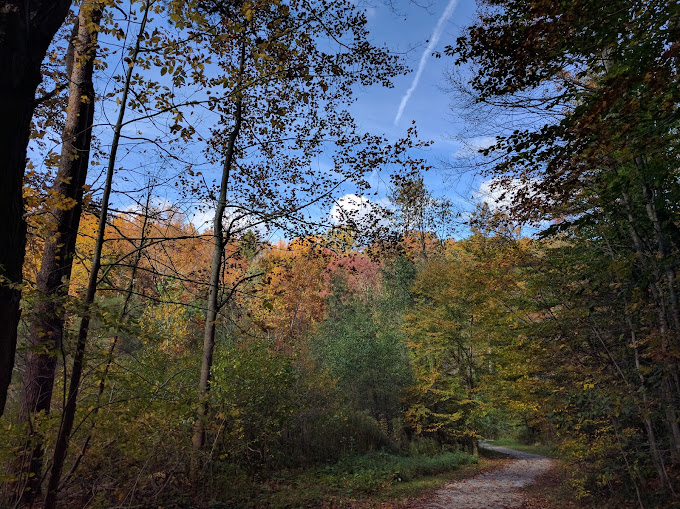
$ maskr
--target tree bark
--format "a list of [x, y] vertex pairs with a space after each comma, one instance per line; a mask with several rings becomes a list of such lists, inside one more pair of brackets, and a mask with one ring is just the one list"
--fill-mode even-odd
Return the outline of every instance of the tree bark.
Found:
[[[88, 168], [95, 98], [93, 80], [99, 26], [102, 12], [93, 2], [85, 2], [81, 5], [72, 41], [74, 62], [70, 75], [68, 109], [62, 139], [62, 149], [58, 172], [51, 191], [63, 204], [52, 211], [55, 227], [44, 247], [40, 271], [37, 277], [38, 299], [32, 313], [28, 342], [29, 346], [23, 378], [23, 390], [20, 415], [22, 421], [29, 423], [29, 429], [33, 430], [31, 419], [34, 413], [49, 413], [54, 382], [57, 359], [56, 353], [61, 349], [64, 325], [64, 314], [62, 302], [67, 296], [82, 209], [82, 203]], [[25, 496], [33, 497], [39, 490], [41, 476], [43, 451], [41, 438], [34, 435]]]
[[643, 184], [642, 189], [645, 202], [645, 208], [649, 219], [652, 224], [658, 249], [658, 252], [661, 259], [666, 280], [671, 310], [671, 314], [676, 330], [676, 338], [674, 342], [677, 344], [677, 335], [680, 330], [680, 307], [678, 303], [678, 297], [675, 288], [676, 273], [675, 268], [670, 258], [668, 245], [655, 203], [655, 197], [653, 192], [647, 185]]
[[194, 449], [199, 450], [204, 444], [204, 421], [208, 406], [207, 402], [215, 341], [216, 327], [216, 322], [218, 311], [219, 282], [225, 245], [225, 240], [223, 232], [223, 218], [226, 205], [226, 192], [228, 185], [230, 172], [232, 167], [235, 144], [241, 125], [241, 100], [239, 99], [236, 104], [235, 126], [230, 136], [227, 153], [224, 165], [219, 197], [214, 220], [213, 249], [206, 314], [206, 320], [204, 329], [203, 353], [200, 373], [198, 414], [194, 429], [192, 442]]
[[627, 324], [631, 335], [631, 344], [634, 355], [635, 368], [639, 378], [640, 384], [638, 392], [642, 397], [643, 407], [640, 413], [646, 430], [652, 461], [657, 472], [658, 479], [661, 484], [672, 488], [672, 484], [668, 478], [662, 454], [658, 446], [651, 416], [652, 412], [647, 393], [647, 383], [640, 365], [640, 360], [637, 336], [630, 314], [626, 311], [625, 315]]
[[[669, 338], [672, 342], [672, 348], [677, 346], [677, 335], [680, 330], [680, 311], [678, 307], [678, 298], [675, 289], [676, 272], [669, 255], [666, 239], [657, 212], [654, 193], [647, 185], [643, 183], [642, 190], [646, 211], [653, 228], [658, 251], [657, 256], [661, 262], [666, 279], [666, 283], [672, 319], [676, 329], [669, 333]], [[680, 457], [680, 427], [677, 414], [677, 394], [674, 394], [674, 385], [672, 379], [676, 373], [676, 363], [674, 362], [665, 369], [663, 385], [665, 397], [667, 401], [665, 410], [667, 422], [673, 447], [673, 454], [676, 460]], [[637, 165], [646, 164], [644, 162]]]
[[[638, 233], [632, 209], [632, 201], [626, 193], [622, 193], [626, 207], [627, 218], [629, 228], [637, 256], [642, 268], [647, 270], [651, 264], [652, 272], [657, 281], [649, 280], [649, 289], [655, 301], [659, 324], [658, 328], [661, 339], [661, 348], [666, 356], [669, 349], [669, 327], [667, 316], [666, 303], [661, 289], [657, 284], [661, 279], [661, 275], [654, 261], [647, 263], [644, 251], [644, 245]], [[677, 459], [680, 454], [680, 427], [677, 420], [676, 399], [673, 389], [673, 373], [664, 367], [662, 375], [661, 388], [662, 396], [665, 401], [663, 405], [666, 416], [666, 422], [669, 432], [669, 440], [671, 444], [673, 456]], [[646, 202], [645, 207], [652, 223], [655, 216], [649, 212], [649, 196], [645, 186], [643, 186], [643, 196]], [[663, 241], [659, 239], [660, 231], [655, 233], [661, 257], [665, 256]], [[671, 286], [674, 281], [674, 271], [673, 276], [668, 282]], [[653, 223], [655, 230], [661, 226]]]
[[[209, 284], [209, 290], [206, 308], [206, 319], [204, 329], [203, 351], [200, 374], [199, 389], [198, 414], [195, 422], [192, 443], [194, 450], [201, 450], [205, 440], [204, 422], [208, 409], [208, 398], [211, 368], [212, 368], [218, 307], [219, 283], [225, 244], [223, 229], [223, 218], [226, 207], [227, 190], [235, 153], [236, 144], [240, 131], [242, 119], [242, 98], [240, 90], [237, 90], [238, 97], [235, 104], [234, 127], [230, 134], [225, 157], [219, 195], [213, 225], [213, 252]], [[242, 76], [245, 63], [245, 45], [241, 49], [240, 66]], [[236, 87], [241, 88], [240, 80]]]
[[28, 143], [37, 87], [41, 80], [40, 70], [42, 61], [53, 37], [65, 19], [71, 4], [71, 0], [36, 0], [29, 2], [22, 0], [4, 0], [0, 6], [0, 108], [0, 214], [0, 309], [0, 373], [0, 416], [4, 413], [14, 363], [20, 308], [22, 273], [26, 235], [26, 224], [24, 219], [23, 180], [26, 164], [26, 152]]

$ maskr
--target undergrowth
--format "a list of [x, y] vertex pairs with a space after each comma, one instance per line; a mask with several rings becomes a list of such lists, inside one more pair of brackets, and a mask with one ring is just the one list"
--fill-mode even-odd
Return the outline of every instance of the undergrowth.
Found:
[[379, 452], [356, 456], [348, 456], [333, 464], [306, 469], [281, 471], [267, 480], [250, 480], [247, 486], [237, 487], [230, 483], [231, 489], [211, 505], [216, 508], [264, 508], [277, 509], [290, 508], [351, 507], [359, 500], [374, 496], [379, 498], [395, 496], [410, 490], [407, 486], [418, 491], [417, 486], [423, 485], [424, 490], [431, 486], [422, 480], [453, 472], [463, 466], [477, 463], [478, 457], [461, 452], [447, 452], [434, 456], [405, 456]]

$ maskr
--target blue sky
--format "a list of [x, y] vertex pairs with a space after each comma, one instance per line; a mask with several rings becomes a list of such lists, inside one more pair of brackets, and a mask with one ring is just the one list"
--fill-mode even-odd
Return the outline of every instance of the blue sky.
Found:
[[[459, 139], [467, 139], [471, 143], [485, 142], [488, 138], [468, 136], [469, 129], [456, 111], [450, 108], [452, 96], [442, 88], [446, 86], [445, 73], [453, 67], [452, 57], [433, 58], [432, 53], [436, 51], [443, 52], [446, 45], [453, 44], [463, 28], [474, 22], [476, 9], [475, 0], [433, 0], [426, 8], [408, 0], [395, 0], [390, 7], [387, 1], [373, 0], [370, 5], [365, 5], [359, 0], [359, 6], [366, 11], [372, 41], [377, 44], [384, 44], [393, 52], [402, 56], [411, 70], [409, 74], [395, 79], [393, 89], [377, 86], [355, 90], [357, 99], [351, 110], [360, 127], [364, 130], [395, 140], [405, 135], [407, 129], [415, 120], [421, 140], [433, 141], [432, 146], [417, 155], [426, 158], [434, 168], [425, 175], [425, 182], [434, 196], [444, 196], [452, 200], [457, 207], [466, 212], [474, 208], [471, 198], [480, 186], [480, 179], [470, 172], [460, 177], [445, 169], [444, 161], [456, 160], [458, 155], [466, 150]], [[379, 198], [370, 198], [386, 203], [388, 174], [374, 174], [371, 182]], [[365, 199], [355, 197], [350, 189], [346, 189], [347, 197], [354, 197], [348, 201], [339, 196], [337, 201], [350, 209], [355, 208], [350, 202], [365, 203]], [[212, 211], [208, 209], [196, 222], [210, 221]], [[312, 213], [317, 217], [326, 216], [330, 211], [318, 210]]]
[[[375, 44], [384, 44], [393, 52], [402, 56], [412, 70], [409, 74], [394, 79], [394, 88], [374, 87], [356, 90], [356, 101], [351, 111], [363, 130], [395, 140], [404, 136], [408, 127], [415, 120], [421, 140], [433, 141], [432, 147], [416, 155], [426, 158], [434, 168], [425, 175], [425, 181], [434, 196], [446, 196], [465, 211], [473, 208], [470, 198], [480, 187], [481, 179], [470, 172], [460, 176], [445, 168], [445, 161], [462, 161], [455, 156], [466, 150], [460, 140], [466, 140], [473, 145], [487, 143], [492, 137], [475, 135], [462, 119], [460, 112], [450, 108], [454, 97], [443, 89], [446, 85], [445, 72], [453, 67], [452, 57], [433, 58], [432, 52], [442, 52], [446, 45], [453, 44], [463, 28], [474, 22], [476, 9], [475, 0], [429, 0], [426, 8], [421, 1], [403, 0], [383, 0], [357, 0], [357, 7], [365, 10], [372, 39]], [[158, 175], [160, 181], [165, 181], [156, 200], [158, 206], [182, 206], [197, 225], [207, 226], [212, 216], [211, 204], [203, 203], [203, 212], [197, 212], [195, 203], [181, 202], [173, 184], [182, 166], [159, 159], [153, 151], [147, 152], [145, 146], [128, 140], [119, 153], [116, 165], [120, 170], [115, 179], [118, 192], [113, 199], [114, 207], [124, 209], [133, 206], [125, 192], [131, 189], [145, 187], [150, 174]], [[110, 98], [102, 101], [96, 111], [97, 135], [105, 157], [107, 152], [113, 118], [117, 108]], [[109, 91], [114, 84], [110, 77], [126, 68], [120, 52], [114, 52], [106, 59], [108, 68], [101, 72], [99, 89]], [[153, 136], [157, 129], [152, 123], [134, 123], [125, 128], [124, 134]], [[388, 175], [373, 175], [371, 182], [383, 201], [387, 193]], [[205, 161], [201, 151], [187, 146], [181, 154], [189, 160]], [[100, 184], [103, 166], [90, 168], [89, 179], [96, 189]], [[218, 179], [220, 167], [205, 167], [206, 180], [211, 181]], [[329, 210], [319, 210], [312, 213], [319, 218], [328, 218]], [[59, 150], [57, 132], [53, 144], [48, 146], [48, 150]], [[107, 45], [117, 48], [118, 41], [108, 41]], [[352, 188], [341, 190], [339, 200], [343, 192], [352, 194]], [[129, 111], [126, 121], [136, 115]]]
[[488, 145], [493, 137], [475, 135], [456, 109], [451, 107], [453, 99], [451, 93], [444, 90], [446, 84], [445, 73], [453, 67], [453, 59], [444, 55], [440, 58], [432, 57], [433, 51], [443, 52], [445, 46], [454, 44], [461, 31], [475, 21], [476, 5], [474, 0], [435, 0], [426, 7], [421, 7], [412, 2], [403, 1], [395, 4], [398, 12], [393, 12], [384, 2], [365, 8], [374, 42], [385, 42], [391, 50], [403, 55], [412, 71], [408, 75], [396, 78], [392, 89], [376, 87], [360, 91], [353, 112], [362, 127], [373, 132], [383, 133], [392, 138], [402, 136], [410, 124], [415, 120], [421, 139], [433, 141], [433, 145], [423, 154], [434, 168], [425, 177], [426, 184], [435, 196], [446, 196], [467, 210], [474, 205], [467, 203], [480, 184], [481, 178], [469, 172], [460, 177], [447, 168], [443, 161], [455, 161], [471, 150], [460, 140], [466, 140], [472, 146]]

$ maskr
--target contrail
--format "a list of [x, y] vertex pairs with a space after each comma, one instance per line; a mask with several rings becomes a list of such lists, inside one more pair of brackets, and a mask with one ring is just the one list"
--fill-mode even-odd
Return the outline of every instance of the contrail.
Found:
[[397, 125], [412, 94], [417, 87], [428, 58], [431, 54], [436, 46], [441, 36], [444, 25], [454, 12], [459, 0], [450, 0], [447, 6], [439, 20], [431, 36], [427, 47], [421, 56], [417, 71], [410, 87], [402, 98], [399, 108], [394, 120], [394, 125]]

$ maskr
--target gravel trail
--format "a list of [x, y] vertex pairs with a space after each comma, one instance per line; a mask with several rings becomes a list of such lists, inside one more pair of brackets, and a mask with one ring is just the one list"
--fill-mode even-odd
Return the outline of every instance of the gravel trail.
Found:
[[480, 447], [508, 455], [515, 459], [511, 463], [504, 467], [480, 474], [471, 478], [449, 484], [434, 493], [433, 497], [428, 500], [417, 505], [417, 509], [513, 509], [520, 508], [526, 499], [521, 490], [530, 483], [538, 476], [546, 472], [554, 465], [553, 461], [545, 457], [496, 446], [481, 441]]

